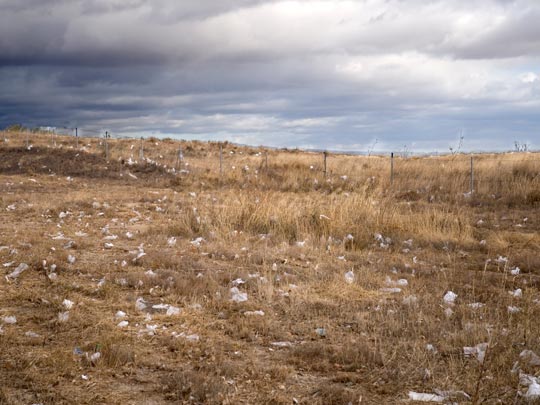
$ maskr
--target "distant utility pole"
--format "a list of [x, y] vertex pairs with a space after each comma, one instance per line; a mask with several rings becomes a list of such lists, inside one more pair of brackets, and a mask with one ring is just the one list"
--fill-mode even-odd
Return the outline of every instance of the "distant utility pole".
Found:
[[324, 178], [328, 177], [327, 176], [327, 155], [328, 155], [327, 151], [324, 151], [323, 154], [323, 168]]
[[76, 144], [76, 149], [78, 149], [78, 129], [76, 126], [75, 130]]

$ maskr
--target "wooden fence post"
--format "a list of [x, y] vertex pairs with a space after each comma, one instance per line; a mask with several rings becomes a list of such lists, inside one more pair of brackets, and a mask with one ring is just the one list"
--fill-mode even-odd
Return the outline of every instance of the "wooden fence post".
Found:
[[392, 186], [394, 182], [394, 154], [395, 153], [391, 152], [391, 165], [390, 178], [390, 182]]
[[473, 156], [471, 156], [470, 159], [470, 191], [471, 195], [473, 194], [474, 190], [474, 171]]

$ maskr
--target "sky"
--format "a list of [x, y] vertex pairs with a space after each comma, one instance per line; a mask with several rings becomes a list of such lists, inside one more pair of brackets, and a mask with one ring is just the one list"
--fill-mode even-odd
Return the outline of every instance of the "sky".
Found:
[[462, 150], [487, 151], [512, 150], [516, 141], [540, 150], [540, 0], [310, 0], [288, 1], [251, 0], [0, 0], [0, 129], [16, 122], [28, 126], [78, 127], [84, 136], [109, 131], [115, 136], [167, 136], [185, 139], [226, 140], [242, 144], [352, 151], [447, 151], [457, 147], [462, 136]]

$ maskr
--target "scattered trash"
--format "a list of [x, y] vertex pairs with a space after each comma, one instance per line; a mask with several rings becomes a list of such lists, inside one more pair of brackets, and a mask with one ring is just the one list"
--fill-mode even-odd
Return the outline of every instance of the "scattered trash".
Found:
[[476, 302], [474, 303], [472, 303], [468, 304], [469, 307], [475, 310], [479, 309], [485, 306], [485, 304], [484, 303]]
[[144, 310], [147, 306], [146, 303], [142, 297], [138, 297], [135, 304], [136, 309], [140, 311]]
[[520, 354], [520, 359], [527, 362], [530, 365], [535, 367], [540, 366], [540, 357], [536, 353], [531, 350], [523, 350]]
[[111, 243], [107, 242], [105, 243], [104, 244], [104, 248], [107, 249], [111, 249], [115, 246]]
[[383, 288], [379, 289], [380, 292], [387, 293], [400, 293], [402, 291], [401, 288], [395, 287], [391, 288]]
[[521, 298], [522, 296], [522, 290], [519, 288], [517, 288], [517, 289], [513, 291], [509, 291], [509, 294], [516, 298]]
[[272, 342], [271, 345], [275, 347], [291, 347], [294, 345], [290, 342], [286, 341], [278, 341], [276, 342]]
[[128, 315], [123, 311], [120, 310], [116, 312], [115, 317], [115, 318], [120, 319], [125, 317]]
[[508, 306], [507, 309], [508, 313], [511, 314], [519, 313], [522, 310], [518, 307], [514, 306]]
[[244, 315], [247, 316], [263, 316], [265, 315], [264, 311], [260, 310], [255, 310], [257, 311], [248, 311], [244, 312]]
[[444, 295], [443, 299], [445, 303], [449, 305], [453, 305], [458, 296], [458, 295], [451, 291], [449, 291]]
[[203, 242], [205, 242], [205, 239], [201, 237], [199, 237], [190, 242], [193, 246], [198, 247], [200, 247]]
[[519, 267], [515, 267], [515, 268], [510, 270], [511, 275], [512, 275], [516, 276], [520, 274], [520, 269]]
[[120, 322], [116, 325], [120, 328], [123, 328], [128, 326], [129, 324], [129, 322], [125, 320]]
[[64, 299], [62, 303], [65, 309], [69, 310], [73, 307], [74, 303], [74, 302], [67, 299]]
[[480, 343], [473, 347], [463, 347], [463, 352], [465, 356], [465, 357], [469, 357], [473, 356], [477, 358], [477, 360], [481, 363], [483, 363], [488, 346], [488, 343]]
[[245, 282], [243, 279], [239, 278], [238, 278], [236, 279], [231, 282], [232, 286], [236, 287], [241, 285], [246, 283]]
[[355, 278], [355, 276], [353, 270], [349, 270], [351, 271], [346, 272], [344, 278], [345, 276], [345, 279], [346, 283], [351, 284], [354, 282]]
[[441, 403], [445, 401], [447, 397], [440, 396], [436, 394], [420, 393], [412, 391], [411, 390], [408, 394], [410, 400], [414, 401], [425, 402], [436, 402]]
[[20, 263], [18, 267], [12, 272], [6, 276], [6, 280], [9, 281], [9, 279], [14, 279], [18, 278], [21, 274], [29, 268], [29, 266], [25, 263]]
[[319, 337], [324, 338], [326, 337], [326, 332], [325, 328], [321, 327], [319, 327], [314, 330]]
[[26, 337], [35, 338], [39, 338], [40, 336], [40, 335], [32, 331], [29, 331], [25, 332], [25, 334]]
[[231, 297], [231, 301], [238, 303], [244, 302], [248, 300], [248, 296], [247, 293], [241, 293], [237, 287], [233, 287], [230, 289]]
[[172, 237], [168, 238], [167, 242], [168, 246], [172, 247], [177, 244], [177, 239], [175, 237]]
[[438, 352], [437, 349], [433, 346], [435, 345], [430, 344], [426, 344], [426, 350], [435, 354]]
[[175, 316], [180, 314], [181, 310], [182, 309], [173, 306], [169, 306], [166, 312], [166, 315], [169, 316]]
[[17, 318], [14, 316], [6, 316], [2, 318], [3, 323], [9, 324], [13, 324], [17, 323]]
[[519, 381], [520, 385], [523, 385], [529, 387], [525, 394], [520, 394], [528, 400], [535, 400], [540, 398], [540, 385], [537, 377], [532, 376], [527, 374], [520, 373], [519, 377]]
[[58, 317], [57, 317], [59, 322], [67, 322], [69, 318], [69, 312], [67, 311], [63, 312], [58, 313]]
[[76, 259], [73, 255], [68, 255], [67, 259], [68, 263], [73, 264], [75, 263]]

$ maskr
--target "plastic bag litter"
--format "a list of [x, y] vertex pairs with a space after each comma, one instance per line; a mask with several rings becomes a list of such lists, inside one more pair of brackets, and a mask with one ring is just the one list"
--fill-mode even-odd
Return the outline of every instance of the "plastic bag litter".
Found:
[[9, 279], [14, 279], [18, 278], [21, 274], [29, 268], [29, 266], [25, 263], [20, 263], [18, 267], [12, 272], [6, 276], [6, 278], [9, 282]]
[[231, 297], [231, 301], [239, 303], [244, 302], [248, 300], [248, 296], [247, 293], [240, 292], [238, 288], [237, 287], [233, 287], [230, 289]]
[[411, 390], [408, 394], [410, 400], [414, 401], [423, 402], [434, 402], [441, 403], [445, 401], [447, 397], [440, 396], [436, 394], [422, 393], [415, 392]]
[[345, 278], [346, 283], [351, 284], [354, 282], [355, 278], [354, 272], [351, 270], [347, 272], [346, 272], [344, 276]]
[[444, 295], [443, 300], [445, 303], [450, 305], [454, 304], [456, 299], [457, 299], [458, 295], [452, 291], [449, 291]]

